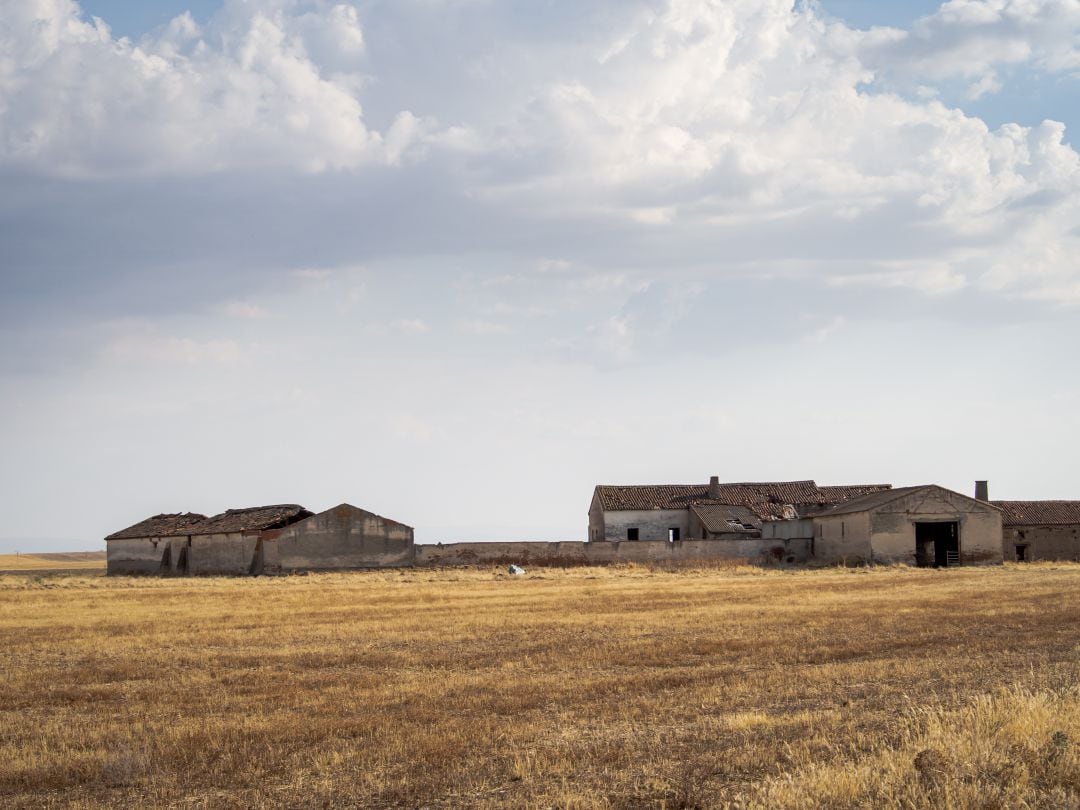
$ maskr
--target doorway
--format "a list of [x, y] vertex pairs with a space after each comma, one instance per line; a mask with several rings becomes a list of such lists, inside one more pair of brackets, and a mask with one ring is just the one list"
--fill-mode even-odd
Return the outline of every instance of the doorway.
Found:
[[954, 567], [960, 565], [959, 528], [958, 522], [935, 522], [931, 523], [916, 523], [916, 559], [918, 567]]

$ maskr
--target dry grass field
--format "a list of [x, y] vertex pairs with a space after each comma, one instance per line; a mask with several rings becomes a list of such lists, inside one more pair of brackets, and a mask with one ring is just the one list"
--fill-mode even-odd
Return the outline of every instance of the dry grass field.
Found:
[[495, 570], [386, 572], [265, 579], [142, 579], [86, 577], [0, 577], [0, 801], [4, 807], [561, 807], [572, 808], [723, 807], [1080, 807], [1080, 564], [932, 570], [898, 568], [782, 572], [751, 569], [655, 571], [643, 567], [536, 571], [514, 579]]
[[40, 572], [53, 571], [57, 572], [80, 571], [104, 573], [106, 568], [106, 551], [94, 552], [43, 553], [29, 554], [0, 554], [0, 573], [25, 572]]

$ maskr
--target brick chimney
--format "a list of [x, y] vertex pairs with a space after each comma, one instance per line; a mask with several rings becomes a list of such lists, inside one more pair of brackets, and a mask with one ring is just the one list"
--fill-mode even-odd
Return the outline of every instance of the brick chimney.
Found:
[[988, 481], [982, 480], [975, 482], [975, 499], [985, 502], [989, 502], [988, 489]]
[[719, 477], [717, 476], [711, 476], [708, 489], [708, 497], [712, 499], [719, 499], [721, 493]]

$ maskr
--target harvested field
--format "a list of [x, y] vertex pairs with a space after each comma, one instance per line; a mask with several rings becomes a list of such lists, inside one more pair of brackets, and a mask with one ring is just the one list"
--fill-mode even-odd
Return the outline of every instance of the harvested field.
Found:
[[106, 566], [106, 551], [101, 551], [88, 552], [45, 553], [25, 554], [0, 554], [0, 573], [33, 572], [99, 571], [104, 574]]
[[944, 570], [896, 568], [782, 572], [751, 569], [656, 571], [642, 567], [532, 571], [519, 578], [494, 570], [420, 570], [265, 579], [144, 579], [76, 577], [0, 577], [0, 805], [11, 806], [671, 808], [680, 807], [1079, 807], [1080, 795], [1080, 565], [1039, 564]]

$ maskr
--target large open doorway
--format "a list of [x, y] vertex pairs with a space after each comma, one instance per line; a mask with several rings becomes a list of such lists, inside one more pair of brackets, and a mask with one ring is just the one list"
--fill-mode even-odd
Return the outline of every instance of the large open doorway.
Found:
[[952, 567], [960, 565], [959, 526], [957, 522], [933, 522], [931, 523], [916, 523], [916, 555], [917, 565], [921, 567]]

